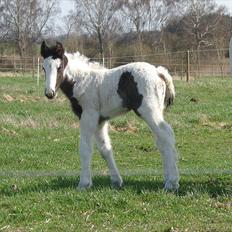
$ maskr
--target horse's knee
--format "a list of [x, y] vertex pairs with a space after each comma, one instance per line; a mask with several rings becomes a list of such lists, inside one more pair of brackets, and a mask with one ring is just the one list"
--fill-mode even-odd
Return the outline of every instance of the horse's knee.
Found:
[[156, 129], [157, 134], [156, 132], [157, 140], [157, 144], [164, 145], [171, 144], [169, 145], [174, 145], [175, 143], [175, 136], [172, 128], [169, 124], [165, 122], [161, 122], [158, 126], [157, 131]]
[[104, 146], [100, 148], [99, 151], [103, 159], [107, 160], [110, 155], [111, 155], [112, 151], [112, 149], [108, 147]]

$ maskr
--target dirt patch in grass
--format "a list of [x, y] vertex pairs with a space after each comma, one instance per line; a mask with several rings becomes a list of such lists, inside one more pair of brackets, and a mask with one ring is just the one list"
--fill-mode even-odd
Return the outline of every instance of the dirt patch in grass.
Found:
[[225, 203], [220, 202], [216, 202], [213, 206], [216, 208], [228, 209], [232, 209], [232, 201], [228, 202], [223, 202]]
[[4, 94], [2, 97], [2, 99], [6, 102], [12, 102], [16, 101], [25, 102], [36, 102], [42, 99], [40, 98], [42, 97], [36, 96], [32, 96], [20, 95], [16, 97], [14, 97], [8, 94]]
[[133, 124], [129, 122], [128, 121], [127, 125], [123, 126], [117, 125], [110, 125], [110, 128], [112, 131], [121, 132], [136, 133], [138, 130], [138, 128]]
[[22, 73], [12, 72], [0, 72], [0, 77], [5, 77], [9, 78], [10, 77], [14, 78], [17, 77], [21, 77], [22, 75]]
[[[49, 127], [55, 128], [53, 127], [58, 127], [58, 122], [54, 122], [54, 120], [51, 122], [53, 123], [39, 120], [36, 120], [36, 118], [32, 118], [31, 116], [21, 118], [13, 115], [9, 115], [1, 117], [0, 118], [0, 123], [3, 124], [7, 124], [12, 126], [15, 128], [30, 128], [34, 129], [42, 127]], [[5, 131], [6, 133], [6, 130]]]
[[205, 127], [209, 127], [220, 130], [225, 129], [231, 129], [232, 127], [232, 125], [228, 123], [224, 122], [222, 122], [212, 121], [207, 115], [203, 114], [202, 113], [199, 117], [199, 124]]
[[15, 100], [16, 99], [11, 96], [6, 94], [4, 94], [3, 97], [4, 100], [8, 102], [11, 102]]
[[6, 134], [4, 135], [9, 135], [16, 136], [17, 134], [17, 132], [13, 130], [5, 129], [7, 128], [2, 127], [1, 129], [1, 133]]

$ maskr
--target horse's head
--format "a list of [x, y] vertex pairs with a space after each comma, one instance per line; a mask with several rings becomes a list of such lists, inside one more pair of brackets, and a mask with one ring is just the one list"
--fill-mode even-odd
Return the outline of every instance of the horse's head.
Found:
[[60, 86], [64, 77], [63, 73], [65, 68], [67, 64], [67, 58], [64, 54], [64, 49], [62, 44], [56, 41], [56, 45], [51, 47], [48, 47], [44, 41], [43, 41], [41, 45], [41, 56], [44, 58], [43, 67], [45, 74], [45, 94], [49, 99], [53, 99], [56, 95], [56, 92]]

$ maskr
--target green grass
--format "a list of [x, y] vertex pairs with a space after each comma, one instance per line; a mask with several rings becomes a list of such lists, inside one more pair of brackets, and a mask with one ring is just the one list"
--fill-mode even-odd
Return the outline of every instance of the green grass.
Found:
[[95, 174], [93, 179], [94, 187], [87, 191], [77, 191], [78, 173], [80, 167], [78, 151], [79, 132], [77, 119], [70, 110], [69, 104], [61, 94], [56, 101], [48, 101], [43, 95], [43, 87], [37, 88], [36, 81], [28, 77], [6, 78], [0, 77], [0, 169], [1, 173], [0, 190], [0, 231], [10, 232], [15, 231], [189, 231], [232, 231], [232, 83], [232, 79], [211, 79], [195, 81], [189, 84], [179, 81], [175, 82], [177, 94], [175, 105], [164, 114], [173, 127], [176, 135], [177, 146], [180, 156], [179, 164], [181, 172], [180, 190], [178, 194], [168, 193], [163, 192], [162, 166], [159, 153], [155, 147], [150, 131], [142, 120], [131, 114], [113, 120], [110, 134], [114, 148], [116, 161], [123, 175], [125, 185], [122, 190], [111, 189], [106, 166], [96, 151], [93, 158], [92, 165]]

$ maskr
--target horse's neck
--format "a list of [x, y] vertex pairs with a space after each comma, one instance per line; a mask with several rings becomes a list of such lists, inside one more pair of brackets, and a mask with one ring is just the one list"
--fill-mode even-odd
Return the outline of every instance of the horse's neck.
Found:
[[66, 77], [61, 84], [60, 87], [62, 91], [68, 99], [71, 99], [73, 95], [73, 89], [75, 82], [75, 81]]
[[66, 96], [69, 100], [73, 97], [73, 89], [75, 84], [78, 85], [83, 85], [83, 81], [86, 82], [86, 77], [87, 79], [90, 74], [91, 70], [85, 69], [73, 68], [76, 66], [72, 65], [72, 66], [67, 65], [66, 69], [63, 74], [64, 78], [60, 86], [60, 87], [62, 91]]
[[77, 99], [73, 97], [73, 91], [75, 82], [71, 80], [66, 77], [61, 84], [61, 86], [60, 87], [63, 92], [70, 101], [72, 108], [73, 112], [79, 117], [80, 120], [82, 112], [82, 107], [80, 106], [78, 101]]
[[91, 68], [90, 70], [85, 63], [82, 67], [77, 67], [82, 65], [80, 64], [75, 66], [75, 64], [71, 64], [71, 65], [68, 64], [66, 73], [65, 73], [68, 78], [68, 79], [72, 80], [76, 82], [80, 82], [87, 74], [91, 72]]
[[67, 72], [66, 72], [69, 78], [74, 80], [77, 81], [77, 82], [82, 80], [85, 76], [89, 76], [91, 72], [101, 73], [103, 70], [103, 73], [106, 69], [98, 63], [96, 62], [89, 62], [89, 59], [84, 56], [83, 56], [78, 53], [77, 52], [76, 57], [74, 53], [74, 55], [66, 54], [66, 55], [68, 59], [67, 68]]
[[103, 69], [105, 68], [99, 69], [97, 69], [89, 67], [85, 68], [87, 67], [79, 68], [80, 67], [73, 69], [69, 68], [67, 72], [68, 79], [75, 81], [78, 85], [79, 84], [83, 82], [88, 82], [94, 78], [100, 78], [100, 79], [104, 76], [105, 72], [107, 72], [108, 69]]

